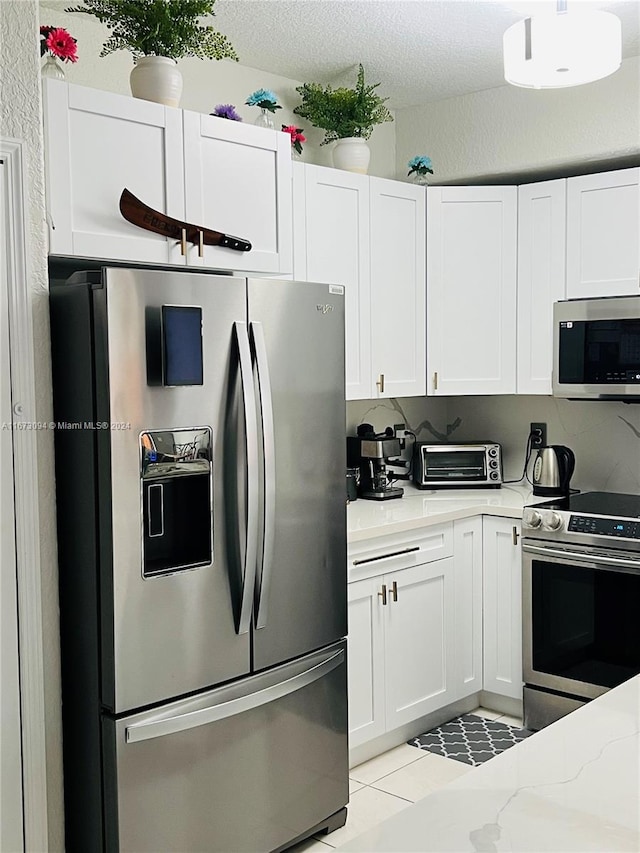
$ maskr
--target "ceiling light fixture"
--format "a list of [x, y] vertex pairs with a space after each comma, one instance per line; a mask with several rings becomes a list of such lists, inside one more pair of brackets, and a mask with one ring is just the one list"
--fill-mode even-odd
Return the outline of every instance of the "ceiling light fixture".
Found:
[[503, 42], [505, 79], [513, 85], [529, 88], [560, 88], [580, 85], [600, 79], [613, 73], [619, 68], [621, 61], [621, 23], [619, 18], [611, 13], [600, 11], [566, 11], [566, 0], [558, 0], [556, 13], [535, 15], [513, 25], [504, 33]]

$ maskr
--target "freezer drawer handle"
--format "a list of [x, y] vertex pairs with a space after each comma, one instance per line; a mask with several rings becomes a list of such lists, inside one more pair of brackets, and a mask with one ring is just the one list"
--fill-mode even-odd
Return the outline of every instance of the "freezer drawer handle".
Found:
[[329, 658], [290, 678], [269, 687], [244, 696], [199, 710], [165, 719], [136, 723], [125, 728], [125, 742], [133, 743], [173, 734], [221, 720], [259, 707], [291, 694], [311, 684], [325, 676], [344, 662], [345, 654], [343, 648]]

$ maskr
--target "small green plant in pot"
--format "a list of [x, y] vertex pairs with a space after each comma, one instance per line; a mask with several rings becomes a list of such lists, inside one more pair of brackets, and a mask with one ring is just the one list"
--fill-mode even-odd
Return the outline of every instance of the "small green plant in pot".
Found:
[[[374, 90], [381, 84], [366, 85], [364, 67], [360, 64], [355, 88], [334, 88], [314, 83], [306, 83], [295, 90], [302, 96], [302, 104], [294, 109], [294, 113], [308, 120], [315, 126], [325, 131], [325, 136], [322, 145], [338, 141], [333, 153], [334, 165], [341, 168], [366, 174], [369, 160], [369, 151], [366, 141], [371, 135], [373, 128], [378, 124], [393, 120], [393, 116], [385, 106], [387, 99], [379, 96]], [[353, 159], [347, 155], [345, 162], [344, 155], [345, 149], [353, 153]]]
[[182, 57], [196, 57], [202, 59], [239, 59], [229, 40], [211, 26], [200, 24], [200, 17], [214, 15], [215, 0], [84, 0], [83, 5], [66, 9], [67, 12], [83, 12], [94, 16], [112, 31], [99, 55], [104, 56], [121, 49], [128, 50], [133, 54], [135, 63], [131, 78], [133, 96], [178, 107], [182, 86], [182, 79], [175, 62]]

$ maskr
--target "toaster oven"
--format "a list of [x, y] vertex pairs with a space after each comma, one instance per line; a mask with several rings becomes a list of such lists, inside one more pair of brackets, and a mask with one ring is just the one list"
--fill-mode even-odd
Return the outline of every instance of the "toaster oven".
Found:
[[476, 442], [461, 444], [416, 442], [414, 446], [412, 474], [415, 483], [419, 488], [478, 487], [499, 488], [503, 480], [501, 445], [491, 442]]

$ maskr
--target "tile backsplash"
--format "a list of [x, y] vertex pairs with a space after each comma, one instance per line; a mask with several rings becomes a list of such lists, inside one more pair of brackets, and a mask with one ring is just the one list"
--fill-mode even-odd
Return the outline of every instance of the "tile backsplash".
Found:
[[505, 479], [513, 480], [520, 477], [523, 470], [525, 449], [531, 422], [547, 422], [547, 444], [561, 444], [570, 447], [576, 456], [576, 467], [571, 486], [584, 491], [596, 490], [640, 494], [640, 404], [591, 401], [570, 401], [544, 396], [507, 396], [419, 398], [393, 399], [374, 401], [355, 401], [347, 403], [347, 434], [354, 434], [359, 423], [371, 423], [378, 432], [397, 423], [406, 423], [407, 428], [417, 432], [419, 440], [491, 440], [502, 443]]

